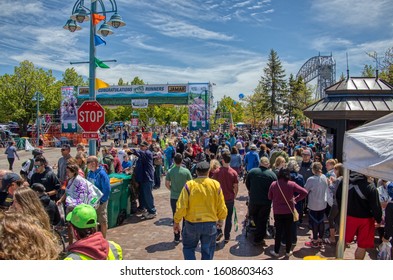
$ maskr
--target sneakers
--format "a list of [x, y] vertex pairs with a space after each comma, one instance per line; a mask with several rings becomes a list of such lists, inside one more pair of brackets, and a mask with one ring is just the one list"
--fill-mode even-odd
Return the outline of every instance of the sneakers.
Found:
[[148, 211], [145, 209], [140, 209], [138, 208], [136, 212], [137, 215], [144, 214]]
[[293, 251], [289, 251], [291, 252], [285, 254], [286, 257], [289, 257], [293, 255]]
[[157, 214], [155, 213], [149, 213], [147, 212], [142, 215], [142, 219], [151, 219], [155, 218]]
[[270, 250], [270, 254], [275, 257], [279, 257], [279, 254], [274, 251], [275, 250]]
[[310, 242], [305, 242], [305, 246], [315, 248], [319, 248], [320, 246], [321, 245], [317, 242], [313, 241], [308, 241]]

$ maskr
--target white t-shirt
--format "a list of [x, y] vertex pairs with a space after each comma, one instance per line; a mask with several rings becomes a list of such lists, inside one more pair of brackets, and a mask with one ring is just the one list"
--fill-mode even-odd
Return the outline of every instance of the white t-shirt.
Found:
[[119, 159], [121, 164], [123, 163], [126, 153], [123, 149], [119, 149], [121, 150], [118, 150], [118, 157]]

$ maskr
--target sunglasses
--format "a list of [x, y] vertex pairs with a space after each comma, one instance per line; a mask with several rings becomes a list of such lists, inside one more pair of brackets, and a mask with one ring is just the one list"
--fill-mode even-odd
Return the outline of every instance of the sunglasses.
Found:
[[89, 164], [95, 162], [93, 161], [88, 161], [85, 163]]
[[43, 165], [34, 165], [35, 168], [38, 168], [42, 166]]

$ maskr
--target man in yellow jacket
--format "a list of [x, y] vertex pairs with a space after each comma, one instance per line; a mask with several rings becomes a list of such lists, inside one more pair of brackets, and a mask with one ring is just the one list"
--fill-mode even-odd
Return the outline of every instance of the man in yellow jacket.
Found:
[[96, 211], [92, 206], [85, 204], [80, 204], [74, 208], [72, 212], [67, 215], [66, 219], [71, 225], [74, 236], [77, 241], [74, 243], [69, 245], [67, 249], [68, 253], [64, 260], [121, 260], [123, 259], [121, 246], [112, 241], [107, 241], [103, 236], [101, 232], [97, 231], [97, 216]]
[[198, 177], [194, 180], [188, 181], [182, 190], [176, 205], [176, 212], [174, 216], [174, 224], [173, 228], [175, 233], [181, 232], [179, 222], [184, 218], [184, 227], [182, 231], [183, 253], [185, 260], [196, 260], [195, 250], [199, 242], [201, 242], [201, 260], [213, 260], [216, 243], [217, 227], [221, 228], [227, 215], [227, 210], [222, 190], [218, 181], [208, 178], [210, 164], [204, 161], [197, 164], [196, 169]]

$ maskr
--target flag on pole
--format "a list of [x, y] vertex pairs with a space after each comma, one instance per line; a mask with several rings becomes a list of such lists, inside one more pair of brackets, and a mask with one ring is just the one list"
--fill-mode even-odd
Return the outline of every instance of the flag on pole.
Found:
[[101, 21], [105, 19], [105, 16], [104, 15], [94, 14], [92, 15], [93, 25], [96, 25]]
[[111, 68], [103, 62], [96, 58], [95, 59], [95, 63], [96, 67], [105, 68]]
[[94, 35], [95, 46], [100, 46], [98, 45], [105, 44], [106, 46], [106, 41], [103, 40], [100, 36], [96, 35]]
[[95, 86], [96, 90], [100, 89], [101, 88], [106, 88], [110, 86], [110, 85], [103, 81], [97, 78], [95, 80]]

